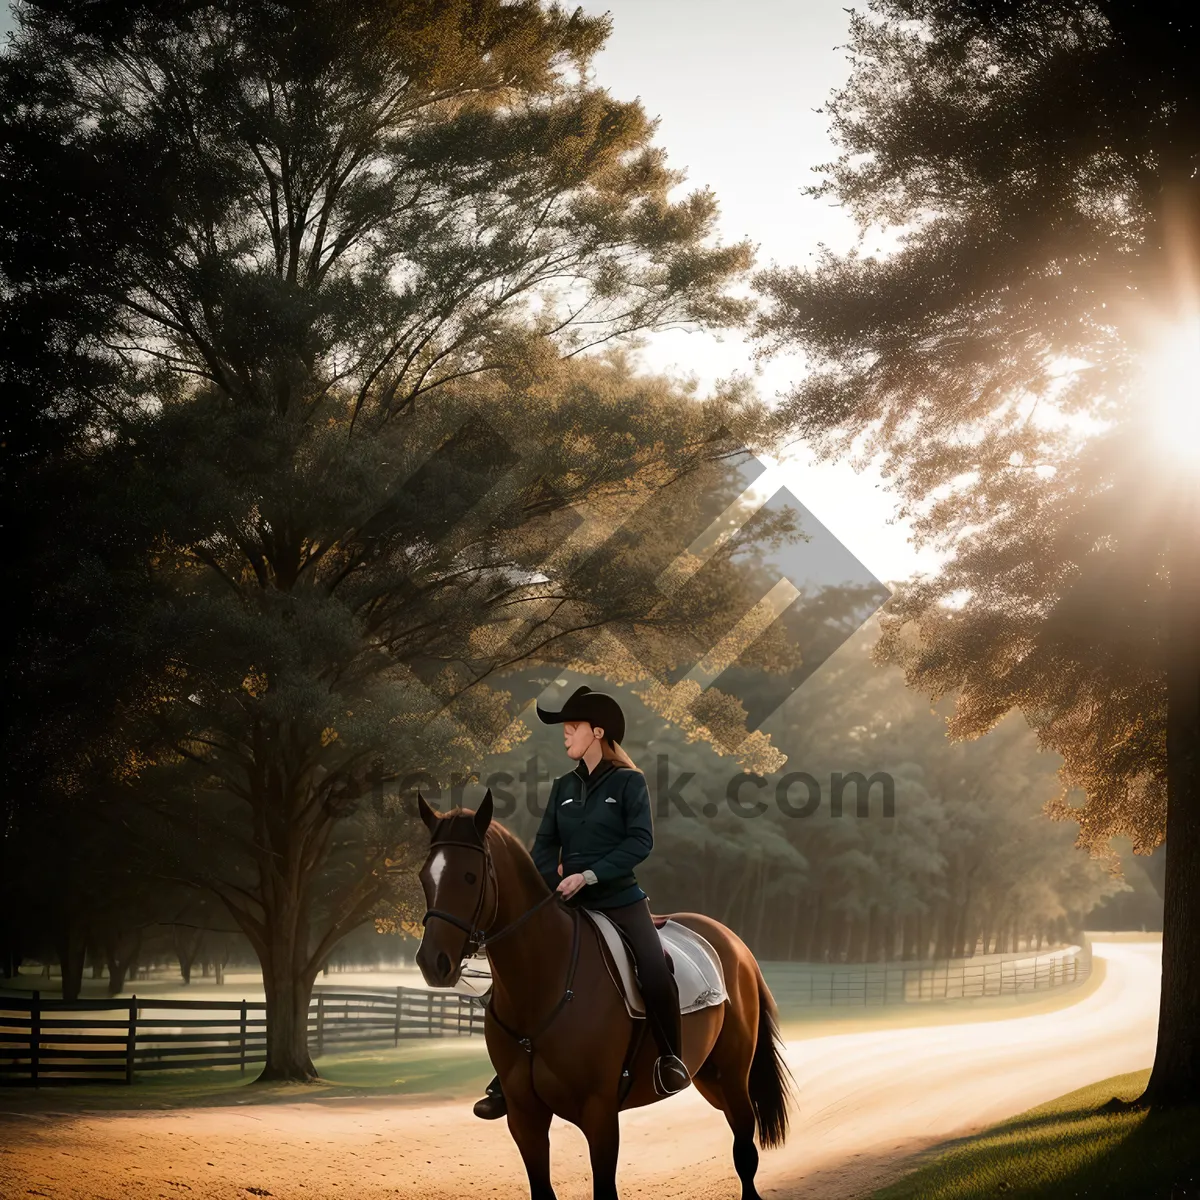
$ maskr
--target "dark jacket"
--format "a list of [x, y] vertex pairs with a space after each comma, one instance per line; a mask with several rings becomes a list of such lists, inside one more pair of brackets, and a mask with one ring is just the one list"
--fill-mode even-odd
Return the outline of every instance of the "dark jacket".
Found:
[[602, 760], [591, 775], [581, 758], [576, 769], [555, 779], [532, 849], [533, 862], [553, 891], [562, 879], [556, 872], [561, 851], [564, 877], [592, 869], [598, 882], [582, 887], [571, 900], [589, 908], [607, 908], [633, 903], [646, 896], [633, 875], [633, 867], [647, 857], [653, 845], [650, 799], [643, 773]]

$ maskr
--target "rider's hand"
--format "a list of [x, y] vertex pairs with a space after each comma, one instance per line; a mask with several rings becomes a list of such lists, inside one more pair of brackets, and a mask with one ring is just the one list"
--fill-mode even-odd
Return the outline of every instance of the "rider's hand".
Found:
[[564, 899], [568, 899], [580, 889], [586, 885], [586, 881], [582, 873], [576, 873], [566, 877], [559, 883], [557, 891]]

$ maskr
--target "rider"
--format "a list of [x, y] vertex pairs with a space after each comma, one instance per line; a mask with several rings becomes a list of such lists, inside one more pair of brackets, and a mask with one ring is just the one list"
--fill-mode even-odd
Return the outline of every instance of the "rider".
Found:
[[[543, 724], [563, 723], [566, 753], [578, 763], [573, 771], [556, 778], [531, 852], [535, 864], [550, 888], [584, 907], [600, 909], [624, 931], [633, 950], [640, 989], [660, 1053], [654, 1067], [654, 1085], [659, 1094], [670, 1094], [688, 1086], [691, 1077], [680, 1057], [681, 1023], [678, 989], [651, 917], [647, 895], [638, 884], [631, 868], [646, 858], [653, 845], [650, 801], [644, 776], [619, 745], [625, 733], [624, 714], [614, 697], [580, 686], [557, 712], [535, 709]], [[490, 1120], [505, 1115], [506, 1105], [497, 1076], [473, 1108], [476, 1115]]]

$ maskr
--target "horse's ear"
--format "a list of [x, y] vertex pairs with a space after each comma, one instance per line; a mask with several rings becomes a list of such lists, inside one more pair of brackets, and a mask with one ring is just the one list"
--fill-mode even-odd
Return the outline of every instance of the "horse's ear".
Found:
[[418, 807], [418, 811], [423, 821], [432, 834], [438, 821], [438, 816], [425, 800], [419, 789], [417, 795]]
[[473, 819], [474, 826], [478, 834], [483, 838], [491, 821], [493, 813], [493, 802], [491, 789], [488, 788], [483, 799], [475, 812]]

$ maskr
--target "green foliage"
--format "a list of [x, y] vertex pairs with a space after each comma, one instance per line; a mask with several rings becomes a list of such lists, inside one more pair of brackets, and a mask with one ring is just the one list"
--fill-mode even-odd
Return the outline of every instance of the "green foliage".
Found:
[[[827, 106], [841, 152], [814, 193], [844, 202], [861, 224], [894, 233], [898, 249], [886, 256], [823, 253], [814, 268], [768, 270], [758, 281], [768, 302], [758, 328], [766, 343], [801, 347], [814, 365], [779, 417], [830, 455], [864, 435], [863, 456], [880, 452], [918, 535], [955, 551], [944, 572], [903, 586], [889, 607], [878, 658], [904, 666], [909, 682], [934, 697], [958, 695], [951, 736], [975, 738], [1017, 707], [1065, 762], [1059, 816], [1080, 822], [1080, 843], [1100, 851], [1114, 835], [1126, 835], [1143, 854], [1163, 839], [1166, 803], [1165, 544], [1178, 496], [1149, 428], [1153, 404], [1140, 367], [1155, 337], [1191, 303], [1174, 276], [1196, 242], [1198, 197], [1192, 180], [1197, 153], [1196, 24], [1173, 5], [881, 2], [851, 19], [852, 78]], [[1073, 786], [1087, 792], [1086, 806], [1067, 809], [1064, 793]]]
[[[715, 245], [715, 200], [705, 191], [670, 200], [676, 183], [641, 105], [616, 101], [587, 77], [609, 23], [536, 3], [215, 3], [172, 8], [49, 1], [23, 6], [7, 73], [9, 110], [51, 101], [62, 141], [107, 177], [145, 152], [151, 195], [110, 279], [88, 277], [103, 327], [93, 357], [110, 371], [84, 446], [106, 466], [97, 503], [132, 535], [121, 547], [140, 570], [108, 647], [123, 665], [112, 687], [118, 760], [97, 771], [164, 887], [189, 882], [218, 894], [261, 958], [271, 1011], [268, 1073], [306, 1074], [310, 1066], [293, 1012], [337, 940], [372, 916], [404, 921], [417, 913], [412, 815], [383, 786], [418, 769], [442, 779], [506, 736], [507, 696], [490, 685], [517, 661], [568, 661], [608, 622], [641, 620], [663, 598], [651, 584], [580, 571], [588, 547], [568, 542], [583, 513], [628, 511], [682, 477], [682, 504], [764, 426], [762, 406], [742, 387], [703, 401], [661, 380], [633, 380], [623, 359], [585, 354], [624, 334], [675, 323], [735, 323], [750, 309], [726, 290], [750, 263], [749, 244]], [[651, 623], [662, 643], [692, 623], [708, 592]], [[68, 268], [83, 276], [89, 263], [67, 253]]]

